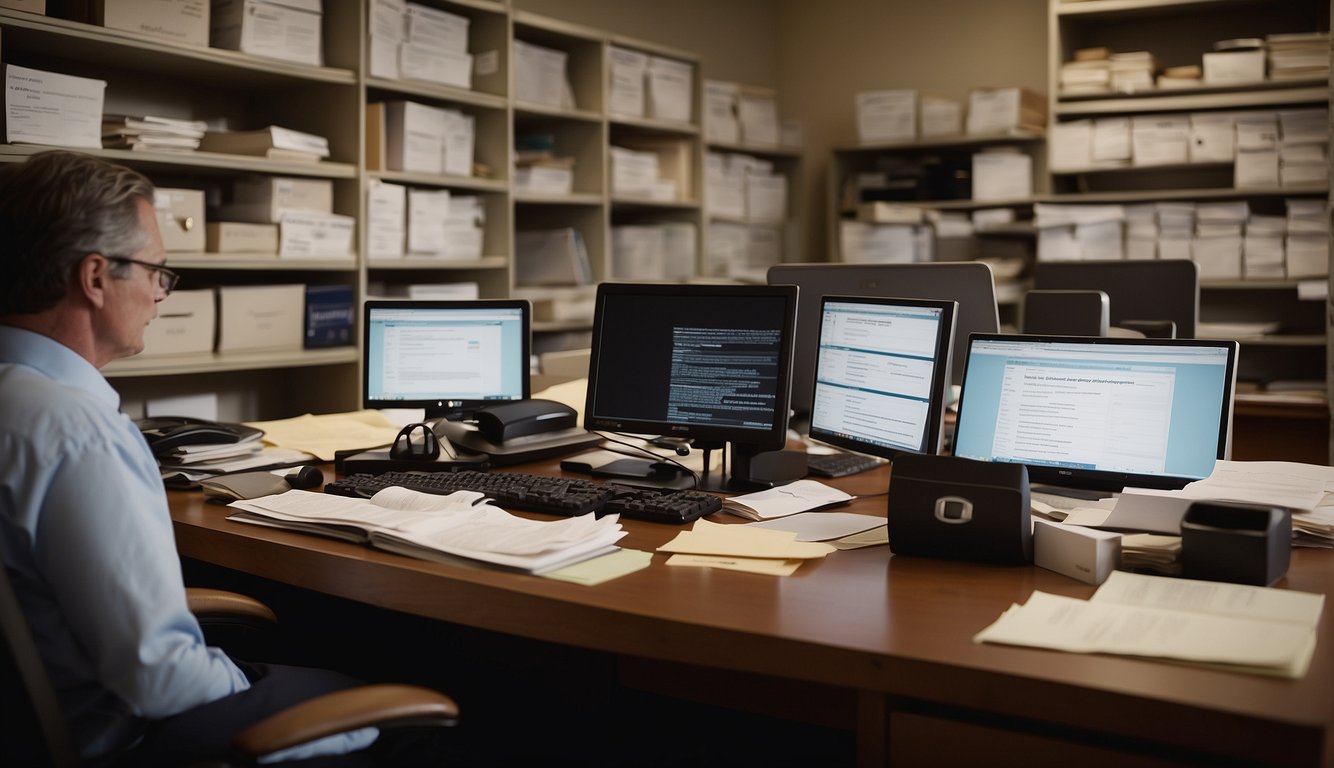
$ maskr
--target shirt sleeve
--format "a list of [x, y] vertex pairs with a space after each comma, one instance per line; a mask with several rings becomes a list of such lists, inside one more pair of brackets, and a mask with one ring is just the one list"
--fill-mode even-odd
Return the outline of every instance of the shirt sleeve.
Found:
[[186, 605], [184, 585], [165, 497], [157, 471], [145, 449], [119, 429], [68, 454], [57, 469], [42, 512], [34, 545], [39, 564], [54, 592], [72, 632], [94, 664], [102, 681], [142, 716], [161, 719], [249, 687], [244, 675], [221, 650], [206, 646], [199, 624]]

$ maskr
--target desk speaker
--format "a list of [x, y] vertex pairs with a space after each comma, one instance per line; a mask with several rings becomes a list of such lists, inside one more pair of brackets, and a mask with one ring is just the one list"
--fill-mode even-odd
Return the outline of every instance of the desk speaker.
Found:
[[1021, 464], [993, 463], [948, 456], [901, 454], [894, 461], [888, 499], [887, 522], [889, 543], [892, 553], [1005, 564], [1032, 563], [1032, 538], [1027, 468]]

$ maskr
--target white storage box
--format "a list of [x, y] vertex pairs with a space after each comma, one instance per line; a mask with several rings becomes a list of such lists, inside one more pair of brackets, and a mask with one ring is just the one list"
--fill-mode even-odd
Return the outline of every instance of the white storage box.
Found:
[[90, 4], [90, 22], [104, 27], [130, 31], [177, 43], [205, 47], [209, 45], [210, 15], [210, 0], [94, 0]]
[[155, 188], [154, 207], [166, 252], [201, 252], [205, 250], [205, 221], [204, 194], [202, 190], [163, 188]]
[[1265, 51], [1260, 49], [1255, 50], [1212, 52], [1203, 53], [1203, 81], [1205, 85], [1223, 85], [1261, 82], [1265, 79]]
[[144, 335], [145, 348], [141, 354], [145, 356], [198, 353], [207, 353], [213, 351], [216, 316], [215, 297], [212, 289], [174, 291], [158, 304], [158, 316], [146, 329]]
[[322, 0], [213, 0], [210, 27], [210, 46], [218, 48], [240, 51], [252, 55], [317, 66], [322, 65]]
[[384, 103], [384, 128], [385, 164], [389, 170], [439, 174], [443, 171], [444, 147], [446, 128], [445, 110], [409, 101], [398, 101]]
[[222, 287], [218, 289], [219, 331], [217, 348], [219, 352], [264, 349], [300, 350], [304, 342], [304, 308], [305, 286], [301, 284], [287, 284], [246, 287]]
[[233, 186], [233, 204], [225, 208], [226, 218], [253, 223], [278, 223], [284, 211], [297, 210], [327, 214], [333, 212], [333, 184], [331, 180], [281, 177], [253, 177], [237, 180]]
[[350, 216], [294, 210], [288, 210], [283, 213], [279, 226], [279, 255], [283, 258], [339, 259], [352, 257], [353, 238], [355, 234], [355, 219]]
[[278, 252], [278, 225], [235, 222], [209, 222], [206, 226], [206, 250], [210, 253], [238, 253], [272, 255], [276, 256]]

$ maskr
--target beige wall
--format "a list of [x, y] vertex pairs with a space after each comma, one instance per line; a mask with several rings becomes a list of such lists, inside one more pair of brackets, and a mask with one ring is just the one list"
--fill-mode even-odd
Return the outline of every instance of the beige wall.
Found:
[[804, 159], [807, 193], [804, 201], [811, 261], [826, 259], [826, 189], [832, 148], [856, 144], [855, 93], [868, 90], [910, 88], [964, 101], [973, 87], [1020, 85], [1046, 92], [1047, 0], [778, 0], [780, 72], [778, 86], [784, 115], [803, 122], [806, 145]]
[[777, 3], [772, 0], [512, 0], [513, 8], [696, 53], [706, 78], [731, 81], [776, 88], [779, 66]]

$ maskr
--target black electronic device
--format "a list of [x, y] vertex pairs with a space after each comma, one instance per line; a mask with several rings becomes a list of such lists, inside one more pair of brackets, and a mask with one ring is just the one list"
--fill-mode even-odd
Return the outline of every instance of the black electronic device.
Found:
[[320, 468], [312, 465], [303, 465], [292, 470], [285, 474], [284, 479], [292, 489], [310, 489], [319, 487], [324, 481], [324, 475]]
[[578, 416], [576, 410], [562, 403], [543, 399], [531, 399], [509, 403], [499, 404], [479, 409], [475, 415], [477, 430], [489, 442], [498, 444], [515, 438], [570, 429], [578, 426]]
[[362, 376], [364, 408], [424, 408], [427, 420], [471, 418], [477, 409], [500, 402], [525, 400], [531, 395], [529, 374], [531, 322], [531, 309], [527, 300], [371, 300], [364, 303]]
[[813, 374], [817, 352], [821, 301], [825, 295], [898, 297], [954, 301], [958, 303], [955, 340], [952, 352], [953, 367], [950, 384], [959, 385], [963, 373], [958, 363], [965, 355], [968, 335], [975, 332], [996, 333], [1000, 328], [994, 276], [987, 263], [973, 261], [896, 264], [857, 264], [835, 263], [779, 264], [769, 268], [767, 283], [799, 286], [800, 294], [793, 362], [792, 410], [794, 426], [803, 431], [812, 406]]
[[540, 399], [501, 404], [476, 410], [473, 421], [438, 420], [432, 426], [443, 443], [447, 442], [459, 450], [485, 455], [491, 464], [501, 466], [526, 462], [588, 449], [601, 443], [603, 438], [578, 426], [576, 412], [568, 406], [554, 401]]
[[792, 353], [798, 292], [796, 286], [698, 285], [603, 283], [598, 286], [584, 424], [588, 429], [692, 439], [693, 448], [709, 451], [726, 446], [728, 473], [706, 473], [699, 485], [704, 489], [739, 489], [773, 486], [805, 476], [805, 452], [785, 451]]
[[231, 444], [259, 438], [264, 433], [260, 430], [241, 424], [220, 422], [188, 417], [150, 417], [134, 421], [156, 457], [166, 456], [182, 446], [208, 444]]
[[414, 461], [434, 461], [440, 457], [442, 451], [440, 441], [429, 424], [421, 423], [408, 424], [401, 429], [391, 446], [389, 454], [392, 459]]
[[890, 460], [901, 452], [934, 453], [940, 452], [957, 307], [956, 301], [846, 296], [824, 296], [821, 301], [809, 436], [822, 442]]
[[906, 454], [896, 459], [887, 505], [887, 531], [891, 551], [896, 555], [912, 555], [1007, 564], [1023, 564], [1033, 561], [1032, 529], [1028, 475], [1023, 465], [976, 461], [949, 456]]
[[[1111, 326], [1138, 329], [1134, 321], [1171, 321], [1175, 336], [1183, 338], [1195, 338], [1199, 314], [1200, 293], [1198, 264], [1188, 259], [1134, 260], [1109, 260], [1038, 261], [1033, 268], [1033, 288], [1043, 290], [1099, 290], [1105, 292], [1109, 301], [1109, 318]], [[1162, 330], [1144, 335], [1162, 336]]]
[[1289, 567], [1292, 537], [1291, 512], [1277, 507], [1214, 501], [1194, 501], [1181, 520], [1181, 574], [1184, 578], [1270, 586], [1285, 575]]

